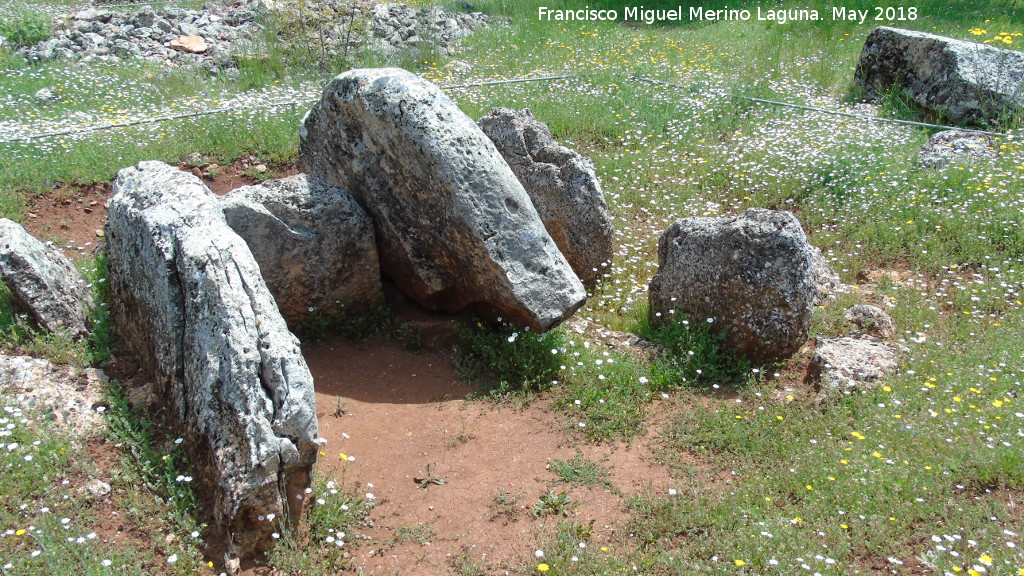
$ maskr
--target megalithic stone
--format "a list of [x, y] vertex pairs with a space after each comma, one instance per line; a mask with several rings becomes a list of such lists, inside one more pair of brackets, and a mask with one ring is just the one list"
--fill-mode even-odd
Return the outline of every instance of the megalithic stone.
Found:
[[402, 69], [356, 69], [334, 78], [325, 89], [321, 99], [306, 115], [300, 133], [299, 164], [312, 176], [348, 190], [374, 219], [382, 273], [393, 280], [404, 293], [426, 307], [451, 311], [470, 309], [540, 331], [548, 330], [578, 309], [586, 300], [585, 288], [551, 238], [523, 186], [487, 136], [438, 87]]

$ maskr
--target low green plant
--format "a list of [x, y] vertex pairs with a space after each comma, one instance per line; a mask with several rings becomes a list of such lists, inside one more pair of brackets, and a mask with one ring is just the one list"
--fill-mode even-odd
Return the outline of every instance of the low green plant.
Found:
[[614, 353], [587, 346], [573, 345], [571, 354], [566, 353], [568, 361], [553, 406], [567, 416], [570, 426], [578, 430], [590, 440], [598, 441], [633, 437], [642, 431], [645, 411], [651, 397], [651, 387], [649, 379], [649, 369], [645, 362], [627, 353], [618, 352]]
[[292, 330], [303, 343], [310, 344], [321, 343], [329, 334], [338, 334], [348, 339], [358, 342], [365, 342], [375, 336], [392, 332], [393, 318], [390, 308], [385, 304], [381, 303], [358, 311], [351, 307], [345, 307], [338, 311], [330, 314], [313, 313]]
[[644, 322], [640, 328], [640, 335], [660, 345], [662, 350], [651, 366], [652, 381], [656, 387], [671, 388], [686, 385], [707, 386], [711, 385], [734, 384], [741, 382], [750, 372], [751, 367], [749, 362], [729, 349], [724, 341], [724, 335], [714, 329], [711, 322], [692, 320], [680, 313], [674, 318], [665, 319], [657, 323]]
[[509, 521], [515, 521], [518, 516], [518, 511], [519, 497], [503, 489], [499, 489], [494, 497], [492, 507], [494, 512], [491, 519], [503, 518]]
[[568, 516], [575, 504], [566, 491], [560, 492], [549, 491], [539, 497], [538, 501], [533, 505], [533, 515], [538, 517], [548, 515], [555, 515]]
[[423, 331], [422, 327], [416, 324], [408, 322], [402, 322], [395, 330], [395, 336], [402, 344], [405, 349], [412, 352], [420, 351], [423, 347]]
[[565, 336], [559, 329], [540, 334], [517, 328], [508, 323], [488, 324], [478, 319], [467, 325], [455, 324], [455, 331], [458, 341], [454, 349], [453, 363], [456, 371], [465, 381], [477, 384], [483, 393], [496, 397], [504, 397], [517, 392], [534, 392], [548, 389], [558, 377], [565, 348]]
[[559, 482], [588, 487], [603, 486], [612, 487], [610, 469], [601, 462], [597, 462], [587, 459], [582, 452], [577, 451], [574, 457], [568, 460], [555, 460], [550, 463], [550, 469], [557, 474]]
[[16, 16], [0, 19], [0, 35], [17, 46], [30, 46], [46, 40], [52, 37], [54, 32], [50, 14], [35, 10], [26, 10]]
[[131, 404], [121, 384], [115, 380], [111, 380], [106, 387], [104, 397], [107, 408], [108, 437], [111, 442], [121, 444], [127, 451], [125, 462], [131, 474], [137, 478], [140, 484], [158, 495], [170, 505], [176, 518], [187, 524], [193, 524], [199, 502], [197, 495], [190, 485], [192, 478], [182, 438], [160, 437], [152, 417], [142, 408]]
[[109, 358], [114, 335], [114, 328], [109, 318], [110, 289], [107, 280], [108, 259], [106, 251], [101, 251], [95, 255], [78, 261], [77, 266], [83, 278], [91, 288], [95, 305], [89, 312], [90, 336], [88, 343], [90, 365], [103, 366]]

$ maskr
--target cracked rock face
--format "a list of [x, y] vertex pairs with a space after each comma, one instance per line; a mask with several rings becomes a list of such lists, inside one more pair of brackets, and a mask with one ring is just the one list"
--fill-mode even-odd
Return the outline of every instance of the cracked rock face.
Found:
[[659, 270], [651, 280], [649, 291], [651, 320], [658, 323], [681, 313], [697, 321], [713, 320], [713, 328], [725, 334], [725, 343], [750, 360], [758, 362], [782, 359], [795, 353], [806, 340], [817, 290], [811, 249], [797, 219], [788, 212], [751, 208], [738, 217], [724, 218], [695, 217], [679, 220], [665, 231], [658, 242]]
[[890, 89], [903, 89], [920, 106], [954, 122], [985, 125], [1004, 113], [1021, 109], [1024, 104], [1024, 53], [972, 42], [962, 41], [926, 33], [880, 26], [870, 33], [865, 42], [855, 73], [855, 84], [864, 90], [869, 99], [877, 99]]
[[16, 308], [29, 312], [40, 326], [52, 332], [65, 331], [75, 339], [89, 337], [89, 314], [93, 306], [92, 292], [73, 265], [57, 248], [34, 238], [19, 224], [7, 219], [0, 219], [0, 275], [15, 297]]
[[296, 520], [299, 509], [288, 504], [308, 486], [318, 447], [313, 381], [294, 336], [289, 332], [245, 242], [228, 227], [214, 195], [196, 177], [159, 162], [145, 162], [119, 172], [110, 203], [107, 229], [113, 319], [125, 344], [137, 356], [155, 387], [153, 410], [164, 409], [184, 439], [217, 538], [231, 539], [233, 553], [245, 558], [269, 546], [275, 523], [258, 520], [269, 514]]
[[372, 220], [347, 191], [311, 180], [304, 174], [236, 189], [219, 199], [228, 225], [245, 240], [259, 265], [264, 279], [286, 321], [294, 328], [313, 314], [330, 316], [351, 308], [378, 304], [383, 298], [379, 266]]
[[482, 130], [494, 143], [526, 190], [547, 230], [575, 272], [588, 288], [594, 288], [613, 259], [613, 231], [612, 221], [592, 161], [557, 143], [546, 125], [535, 119], [529, 109], [518, 111], [506, 108], [496, 108], [478, 121]]
[[391, 278], [402, 291], [425, 307], [453, 311], [472, 309], [490, 318], [500, 317], [515, 324], [544, 332], [568, 317], [587, 300], [584, 287], [544, 227], [526, 191], [488, 137], [438, 87], [402, 69], [358, 69], [338, 76], [326, 88], [321, 99], [305, 117], [300, 133], [299, 164], [309, 175], [348, 190], [374, 219], [382, 273]]

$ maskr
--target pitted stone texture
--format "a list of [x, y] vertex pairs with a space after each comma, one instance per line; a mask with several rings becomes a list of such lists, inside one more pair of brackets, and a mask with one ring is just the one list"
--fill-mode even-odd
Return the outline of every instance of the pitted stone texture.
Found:
[[946, 130], [932, 135], [920, 150], [919, 164], [923, 167], [930, 168], [941, 168], [956, 161], [977, 162], [997, 158], [996, 142], [992, 136], [982, 133], [959, 130]]
[[545, 124], [535, 119], [529, 109], [518, 111], [506, 108], [496, 108], [479, 120], [480, 127], [494, 143], [528, 193], [547, 230], [577, 275], [588, 288], [594, 288], [613, 259], [613, 225], [593, 164], [590, 160], [556, 142]]
[[713, 319], [713, 327], [725, 335], [725, 343], [742, 355], [756, 362], [776, 360], [790, 356], [805, 342], [810, 324], [816, 288], [810, 247], [797, 219], [787, 212], [751, 208], [739, 216], [728, 218], [688, 218], [677, 221], [664, 232], [659, 241], [659, 270], [649, 283], [651, 321], [660, 322], [678, 312], [698, 320]]
[[814, 246], [810, 246], [812, 258], [812, 272], [816, 288], [814, 304], [819, 306], [824, 304], [838, 293], [846, 292], [849, 288], [842, 281], [840, 277], [829, 264], [828, 261], [820, 249]]
[[229, 226], [246, 241], [282, 314], [291, 327], [295, 327], [311, 316], [329, 316], [345, 310], [379, 303], [383, 298], [373, 224], [369, 216], [344, 189], [312, 181], [304, 174], [239, 188], [219, 199]]
[[121, 338], [140, 359], [144, 371], [164, 396], [153, 409], [164, 408], [175, 428], [183, 435], [217, 537], [233, 543], [233, 552], [246, 558], [268, 547], [275, 523], [258, 520], [268, 514], [297, 521], [296, 497], [308, 486], [318, 443], [313, 381], [294, 336], [289, 332], [245, 242], [228, 227], [214, 195], [194, 176], [159, 162], [146, 162], [120, 171], [115, 181], [106, 230], [112, 298], [112, 316]]
[[13, 356], [0, 353], [0, 393], [15, 406], [47, 414], [60, 427], [81, 437], [94, 433], [103, 426], [103, 416], [97, 409], [103, 404], [104, 384], [108, 379], [101, 370], [93, 368], [81, 369], [73, 366], [55, 365], [47, 360], [25, 356]]
[[873, 336], [881, 338], [891, 338], [896, 334], [896, 328], [893, 318], [882, 309], [872, 305], [864, 304], [857, 304], [847, 309], [844, 314], [845, 319], [861, 330]]
[[812, 378], [820, 382], [822, 398], [848, 392], [858, 387], [874, 387], [881, 378], [894, 373], [898, 369], [900, 349], [874, 338], [859, 338], [844, 337], [834, 339], [818, 338], [815, 352], [812, 358], [808, 371]]
[[1022, 109], [1024, 101], [1021, 87], [1024, 83], [1024, 53], [983, 44], [958, 40], [926, 33], [879, 26], [867, 36], [855, 73], [855, 84], [863, 90], [869, 99], [877, 99], [893, 88], [904, 89], [917, 104], [953, 122], [986, 125], [1003, 113]]
[[89, 337], [89, 314], [93, 307], [92, 292], [73, 265], [57, 248], [42, 242], [29, 235], [21, 225], [7, 219], [0, 219], [0, 275], [15, 297], [16, 308], [29, 312], [39, 325], [52, 332], [65, 331], [75, 339]]
[[545, 229], [526, 191], [488, 138], [438, 87], [402, 69], [362, 69], [349, 71], [330, 82], [321, 99], [305, 117], [300, 133], [299, 165], [312, 176], [348, 190], [371, 215], [375, 225], [382, 271], [407, 295], [426, 307], [454, 311], [471, 308], [489, 317], [502, 317], [507, 321], [544, 332], [569, 316], [586, 301], [585, 289]]

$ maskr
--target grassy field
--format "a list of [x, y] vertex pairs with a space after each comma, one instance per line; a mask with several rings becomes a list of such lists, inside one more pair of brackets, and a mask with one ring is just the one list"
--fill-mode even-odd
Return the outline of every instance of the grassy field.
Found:
[[[542, 562], [522, 551], [530, 572], [554, 574], [820, 574], [915, 573], [1024, 574], [1021, 503], [1024, 498], [1024, 303], [1024, 152], [1020, 138], [1001, 137], [999, 159], [938, 170], [918, 168], [917, 151], [931, 131], [754, 103], [745, 96], [862, 112], [852, 86], [853, 68], [867, 33], [877, 24], [890, 24], [1018, 49], [1024, 44], [1024, 5], [1014, 2], [921, 1], [916, 20], [896, 22], [727, 22], [669, 25], [538, 22], [538, 1], [476, 0], [477, 10], [510, 16], [511, 26], [475, 33], [457, 57], [471, 68], [460, 73], [430, 51], [395, 62], [443, 86], [542, 75], [570, 75], [568, 80], [455, 88], [449, 94], [475, 119], [494, 106], [529, 107], [560, 139], [594, 160], [616, 223], [616, 255], [581, 315], [611, 328], [643, 332], [694, 353], [690, 362], [600, 355], [557, 332], [541, 337], [486, 330], [463, 334], [467, 373], [498, 372], [494, 395], [512, 394], [524, 382], [553, 396], [574, 437], [597, 442], [647, 434], [648, 410], [654, 397], [672, 409], [662, 432], [665, 458], [680, 486], [669, 493], [647, 493], [631, 499], [629, 528], [616, 548], [581, 547], [588, 532], [566, 519], [542, 546]], [[61, 184], [110, 181], [118, 169], [149, 158], [175, 162], [196, 151], [225, 164], [246, 153], [280, 164], [294, 160], [303, 105], [266, 105], [314, 99], [331, 73], [284, 50], [244, 67], [238, 79], [131, 64], [26, 63], [13, 55], [10, 41], [0, 48], [0, 126], [17, 138], [96, 127], [107, 123], [227, 107], [223, 114], [0, 143], [0, 214], [18, 220], [28, 200]], [[900, 328], [896, 340], [909, 349], [900, 372], [876, 389], [817, 404], [812, 391], [785, 378], [792, 365], [750, 367], [735, 361], [706, 333], [652, 334], [646, 325], [647, 283], [657, 267], [656, 238], [674, 220], [688, 216], [737, 214], [750, 206], [791, 210], [847, 283], [855, 284], [863, 271], [891, 272], [868, 291], [843, 294], [819, 310], [813, 335], [844, 334], [843, 309], [862, 300], [887, 307]], [[119, 441], [131, 446], [120, 482], [147, 487], [126, 504], [151, 542], [141, 550], [96, 545], [88, 503], [59, 485], [89, 462], [67, 452], [76, 442], [31, 413], [5, 402], [0, 437], [0, 571], [6, 574], [109, 574], [190, 573], [203, 567], [181, 466], [151, 455], [162, 441], [112, 404]], [[734, 477], [728, 490], [702, 490], [711, 473], [687, 466], [677, 454], [699, 454]], [[299, 573], [308, 557], [331, 558], [330, 547], [302, 549], [288, 543], [273, 558], [283, 570]], [[7, 315], [5, 346], [57, 355], [67, 346], [29, 348], [41, 340]], [[537, 368], [543, 378], [513, 373], [500, 359], [551, 353], [561, 363]], [[332, 505], [312, 530], [358, 524], [349, 506]], [[0, 29], [39, 35], [38, 25], [4, 12]], [[73, 354], [77, 362], [103, 364], [103, 344]], [[908, 118], [913, 113], [893, 97], [878, 113]], [[728, 2], [730, 8], [780, 8], [773, 2]], [[42, 103], [31, 96], [42, 87], [56, 90], [59, 99]], [[349, 65], [386, 64], [381, 56], [367, 53]], [[569, 461], [565, 475], [600, 473]], [[1020, 124], [1010, 119], [996, 130], [1013, 133]], [[831, 9], [814, 0], [793, 8]]]

